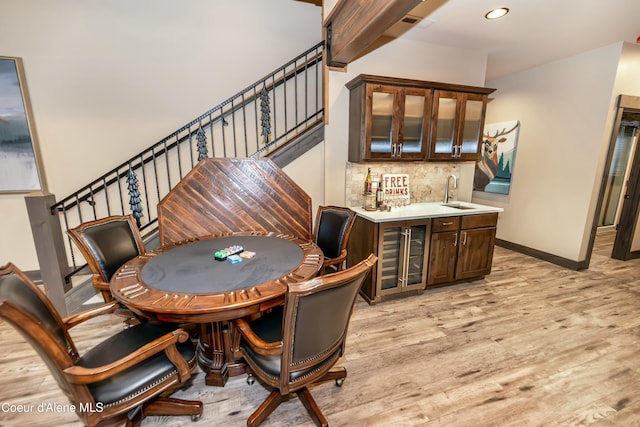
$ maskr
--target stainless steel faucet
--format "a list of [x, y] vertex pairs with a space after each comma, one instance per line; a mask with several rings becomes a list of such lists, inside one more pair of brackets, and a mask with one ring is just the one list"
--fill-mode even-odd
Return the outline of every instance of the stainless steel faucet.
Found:
[[445, 189], [444, 198], [444, 203], [449, 203], [450, 194], [449, 193], [449, 187], [451, 178], [453, 178], [453, 188], [456, 189], [457, 187], [457, 177], [452, 174], [448, 176]]

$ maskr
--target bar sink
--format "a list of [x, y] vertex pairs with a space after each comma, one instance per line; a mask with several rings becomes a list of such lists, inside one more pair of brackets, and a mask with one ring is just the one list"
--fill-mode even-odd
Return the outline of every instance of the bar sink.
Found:
[[470, 206], [464, 205], [458, 202], [453, 202], [455, 203], [443, 203], [442, 206], [448, 207], [456, 209], [465, 210], [470, 209], [474, 209], [474, 207]]

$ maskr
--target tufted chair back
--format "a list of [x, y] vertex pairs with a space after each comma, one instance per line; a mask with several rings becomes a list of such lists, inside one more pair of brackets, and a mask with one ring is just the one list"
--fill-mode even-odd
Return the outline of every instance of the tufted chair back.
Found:
[[289, 284], [284, 306], [279, 307], [251, 323], [241, 319], [234, 321], [242, 336], [239, 345], [239, 354], [243, 356], [250, 368], [251, 372], [275, 389], [261, 406], [248, 420], [248, 425], [253, 426], [260, 424], [268, 415], [289, 393], [296, 392], [319, 425], [325, 425], [325, 420], [307, 388], [311, 384], [335, 378], [339, 386], [346, 375], [345, 368], [332, 368], [343, 354], [345, 340], [351, 315], [361, 284], [377, 260], [372, 253], [367, 259], [348, 269], [332, 274], [323, 275], [305, 282]]
[[[72, 365], [78, 359], [78, 352], [62, 320], [55, 309], [24, 273], [10, 263], [4, 271], [0, 270], [0, 318], [3, 317], [19, 330], [25, 339], [37, 352], [47, 365], [65, 394], [69, 396], [71, 392], [66, 380], [62, 374], [62, 370]], [[28, 327], [30, 322], [35, 322], [48, 333], [44, 335], [30, 333]], [[56, 357], [48, 357], [49, 352], [55, 353]], [[15, 311], [19, 313], [11, 315]]]
[[343, 262], [346, 259], [348, 239], [355, 219], [355, 212], [347, 208], [335, 206], [320, 206], [317, 213], [315, 227], [315, 242], [322, 250], [325, 257], [324, 267], [333, 266], [335, 271], [341, 270]]
[[132, 215], [125, 216], [112, 216], [92, 221], [86, 222], [75, 228], [68, 230], [69, 235], [78, 247], [94, 275], [93, 284], [102, 294], [106, 301], [113, 300], [109, 291], [109, 282], [114, 272], [127, 261], [145, 252], [145, 247]]
[[362, 281], [360, 277], [356, 276], [333, 286], [325, 286], [312, 291], [299, 292], [294, 288], [289, 291], [285, 314], [283, 344], [285, 349], [290, 348], [290, 352], [287, 356], [290, 375], [280, 380], [284, 382], [294, 382], [298, 376], [300, 367], [306, 362], [313, 360], [317, 362], [324, 358], [330, 360], [339, 357], [342, 352], [342, 344], [346, 335], [348, 325], [353, 305]]
[[186, 383], [196, 366], [195, 350], [186, 331], [175, 326], [141, 323], [109, 337], [80, 356], [68, 330], [73, 327], [98, 315], [111, 313], [118, 306], [114, 302], [64, 318], [60, 316], [44, 293], [20, 270], [12, 263], [0, 268], [0, 318], [15, 328], [38, 354], [49, 370], [85, 425], [90, 426], [110, 424], [128, 417], [132, 425], [141, 420], [146, 414], [167, 415], [191, 415], [194, 419], [202, 415], [202, 403], [198, 401], [188, 401], [164, 398], [168, 394]]

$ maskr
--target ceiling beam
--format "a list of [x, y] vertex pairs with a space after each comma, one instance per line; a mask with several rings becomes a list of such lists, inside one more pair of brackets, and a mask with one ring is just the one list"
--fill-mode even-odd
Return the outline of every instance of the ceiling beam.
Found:
[[327, 65], [331, 67], [343, 68], [359, 56], [389, 28], [406, 16], [422, 0], [388, 0], [382, 1], [360, 0], [340, 0], [335, 6], [326, 20], [324, 26], [326, 42], [327, 60]]

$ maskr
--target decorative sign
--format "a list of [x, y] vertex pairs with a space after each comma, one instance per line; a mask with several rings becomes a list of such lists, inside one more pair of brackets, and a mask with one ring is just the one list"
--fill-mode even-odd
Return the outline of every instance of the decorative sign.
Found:
[[393, 201], [400, 205], [409, 204], [410, 193], [409, 192], [409, 174], [382, 174], [382, 179], [383, 197], [385, 201]]

